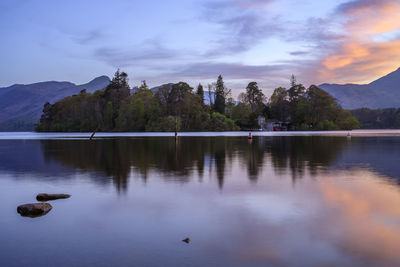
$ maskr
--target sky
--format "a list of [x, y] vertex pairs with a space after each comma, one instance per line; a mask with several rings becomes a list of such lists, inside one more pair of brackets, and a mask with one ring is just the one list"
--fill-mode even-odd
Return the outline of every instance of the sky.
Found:
[[296, 75], [297, 81], [307, 85], [325, 83], [368, 83], [400, 67], [400, 0], [197, 0], [149, 0], [145, 1], [127, 0], [17, 0], [0, 0], [0, 86], [9, 86], [16, 83], [23, 84], [51, 80], [85, 83], [100, 75], [112, 76], [118, 68], [129, 74], [131, 87], [137, 85], [144, 79], [151, 87], [165, 83], [184, 81], [195, 87], [199, 82], [205, 85], [215, 81], [218, 75], [223, 75], [226, 84], [236, 94], [245, 88], [248, 82], [255, 80], [266, 93], [279, 86], [288, 87], [291, 74]]

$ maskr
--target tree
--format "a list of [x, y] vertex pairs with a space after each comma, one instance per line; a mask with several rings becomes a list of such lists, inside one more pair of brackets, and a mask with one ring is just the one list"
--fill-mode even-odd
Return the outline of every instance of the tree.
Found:
[[149, 90], [149, 89], [145, 80], [142, 80], [141, 87], [140, 85], [139, 90]]
[[199, 84], [197, 88], [196, 94], [198, 95], [201, 100], [201, 103], [205, 102], [204, 101], [204, 91], [203, 87], [199, 82]]
[[293, 74], [292, 73], [290, 80], [290, 86], [293, 87], [297, 85], [297, 80], [295, 75]]
[[172, 132], [176, 130], [176, 128], [179, 132], [181, 129], [181, 122], [179, 118], [177, 119], [173, 116], [168, 116], [158, 120], [154, 121], [150, 121], [146, 126], [146, 131], [153, 132]]
[[112, 128], [115, 128], [115, 120], [118, 116], [119, 114], [119, 110], [123, 100], [130, 95], [130, 89], [128, 83], [128, 75], [124, 72], [120, 72], [118, 68], [110, 84], [106, 87], [105, 92], [105, 101], [106, 103], [111, 102], [112, 104], [113, 109], [112, 124]]
[[311, 114], [310, 107], [309, 103], [306, 98], [302, 98], [297, 104], [294, 109], [294, 111], [292, 117], [291, 122], [296, 125], [303, 130], [307, 130], [309, 127], [309, 123]]
[[247, 129], [256, 128], [257, 126], [257, 122], [256, 118], [252, 115], [253, 113], [250, 106], [242, 102], [237, 105], [233, 107], [231, 117], [235, 122], [241, 129]]
[[339, 106], [336, 99], [334, 98], [325, 91], [321, 89], [314, 85], [311, 85], [309, 88], [306, 96], [309, 104], [310, 123], [316, 125], [320, 122], [327, 120], [334, 121], [335, 116]]
[[54, 132], [52, 131], [68, 132], [93, 131], [102, 120], [102, 115], [97, 113], [97, 108], [100, 104], [102, 100], [95, 95], [82, 92], [83, 93], [67, 97], [57, 102], [52, 105], [47, 102], [44, 106], [43, 113], [40, 120], [40, 124], [36, 128], [37, 131], [46, 131]]
[[219, 74], [215, 88], [215, 94], [214, 111], [218, 112], [222, 114], [225, 114], [226, 97], [226, 93], [227, 89], [225, 87], [222, 76], [220, 75]]
[[159, 103], [161, 110], [162, 113], [167, 115], [170, 109], [169, 106], [168, 98], [169, 100], [169, 95], [172, 89], [173, 84], [164, 84], [158, 89], [155, 95], [155, 97]]
[[153, 96], [153, 92], [150, 90], [145, 88], [145, 83], [143, 88], [138, 90], [132, 95], [125, 99], [120, 109], [119, 115], [117, 119], [117, 123], [116, 128], [119, 131], [145, 131], [147, 128], [147, 126], [150, 122], [157, 121], [161, 115], [160, 110], [159, 103], [155, 97]]
[[250, 104], [252, 111], [253, 112], [261, 113], [264, 108], [264, 103], [266, 99], [264, 95], [260, 89], [259, 88], [256, 82], [250, 82], [247, 87], [246, 90], [246, 99], [249, 104]]
[[344, 110], [340, 110], [339, 115], [338, 113], [337, 124], [339, 129], [346, 130], [358, 129], [360, 128], [360, 124], [358, 120], [352, 115], [350, 111]]
[[[144, 80], [136, 92], [130, 95], [127, 74], [118, 70], [111, 82], [105, 89], [96, 91], [92, 94], [82, 89], [79, 94], [67, 97], [53, 104], [45, 103], [39, 125], [35, 126], [37, 131], [59, 131], [63, 132], [80, 131], [92, 131], [99, 126], [101, 131], [169, 131], [174, 130], [176, 126], [182, 131], [225, 130], [249, 129], [257, 127], [257, 119], [259, 115], [282, 121], [290, 122], [292, 129], [312, 129], [319, 130], [342, 129], [354, 129], [360, 127], [357, 119], [348, 111], [343, 110], [338, 104], [336, 99], [320, 88], [312, 86], [307, 90], [301, 85], [297, 84], [294, 75], [291, 80], [291, 89], [287, 90], [281, 87], [276, 89], [270, 98], [269, 105], [264, 105], [265, 97], [256, 82], [250, 82], [245, 91], [239, 95], [240, 103], [236, 103], [230, 96], [230, 91], [225, 86], [221, 75], [216, 83], [209, 86], [209, 96], [211, 105], [204, 105], [204, 90], [200, 83], [195, 93], [187, 83], [181, 82], [174, 84], [167, 84], [160, 87], [155, 94], [148, 87]], [[371, 126], [400, 125], [400, 109], [386, 109], [375, 111], [360, 111], [356, 113], [372, 122]]]
[[213, 131], [234, 131], [239, 130], [239, 128], [234, 122], [234, 121], [228, 118], [227, 118], [222, 114], [215, 112], [213, 112], [210, 118], [209, 129]]
[[271, 113], [272, 118], [281, 121], [285, 121], [289, 120], [290, 115], [289, 113], [289, 109], [288, 92], [285, 88], [281, 87], [277, 88], [276, 88], [270, 98], [269, 105], [270, 105]]
[[110, 84], [112, 88], [127, 88], [129, 89], [128, 81], [128, 77], [127, 73], [123, 72], [120, 72], [119, 68], [115, 73], [113, 78]]
[[301, 84], [297, 84], [293, 86], [288, 90], [289, 102], [294, 106], [303, 98], [305, 93], [306, 93], [306, 88]]
[[187, 83], [183, 82], [179, 82], [179, 83], [172, 85], [172, 88], [168, 96], [168, 103], [170, 108], [169, 110], [169, 114], [171, 115], [178, 116], [182, 113], [184, 101], [186, 95], [192, 93], [193, 88], [190, 87]]
[[343, 129], [347, 130], [359, 128], [359, 123], [355, 117], [348, 111], [343, 110], [339, 105], [336, 99], [330, 95], [330, 94], [314, 85], [311, 85], [307, 91], [305, 97], [307, 101], [308, 105], [307, 111], [305, 116], [305, 121], [315, 129], [318, 130], [330, 130]]
[[213, 111], [215, 99], [215, 83], [211, 84], [208, 84], [208, 90], [207, 94], [209, 106], [208, 108], [210, 116], [211, 115]]
[[363, 129], [400, 129], [400, 108], [396, 109], [391, 108], [381, 109], [374, 109], [362, 108], [360, 109], [352, 110], [351, 113], [359, 120], [360, 124]]

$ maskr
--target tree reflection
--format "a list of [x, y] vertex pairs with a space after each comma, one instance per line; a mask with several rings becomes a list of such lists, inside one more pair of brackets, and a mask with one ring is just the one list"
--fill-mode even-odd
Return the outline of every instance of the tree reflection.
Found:
[[222, 189], [227, 170], [227, 166], [231, 166], [232, 160], [236, 157], [241, 164], [247, 166], [248, 177], [250, 181], [256, 182], [262, 169], [266, 164], [266, 160], [270, 160], [276, 174], [280, 175], [288, 171], [291, 173], [293, 180], [301, 178], [307, 168], [312, 175], [317, 173], [319, 167], [329, 165], [343, 148], [347, 144], [346, 139], [335, 137], [312, 137], [256, 137], [250, 142], [244, 137], [180, 137], [177, 143], [174, 138], [162, 137], [99, 139], [90, 142], [86, 140], [41, 140], [43, 153], [46, 159], [56, 161], [67, 167], [87, 171], [93, 171], [102, 173], [106, 176], [111, 177], [118, 190], [126, 190], [131, 172], [136, 172], [146, 182], [152, 170], [159, 172], [165, 180], [172, 180], [184, 183], [188, 182], [196, 171], [201, 181], [206, 167], [215, 174], [218, 186]]
[[260, 138], [255, 138], [251, 140], [249, 140], [246, 153], [243, 154], [244, 159], [246, 159], [247, 168], [249, 180], [253, 182], [256, 182], [258, 178], [259, 172], [263, 165], [264, 161], [264, 156], [266, 152], [265, 145], [265, 140], [267, 140], [263, 137], [258, 137]]
[[336, 158], [340, 152], [344, 149], [347, 144], [346, 139], [341, 137], [325, 136], [310, 136], [306, 137], [272, 137], [268, 143], [266, 151], [271, 155], [271, 160], [274, 168], [277, 173], [282, 174], [288, 170], [290, 171], [293, 181], [304, 176], [304, 171], [308, 170], [311, 175], [315, 175], [320, 167], [325, 167], [330, 165]]

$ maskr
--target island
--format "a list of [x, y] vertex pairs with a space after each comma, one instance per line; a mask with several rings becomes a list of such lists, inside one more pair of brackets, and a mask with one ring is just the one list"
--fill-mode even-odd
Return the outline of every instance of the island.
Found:
[[45, 103], [39, 124], [34, 127], [37, 132], [84, 132], [99, 131], [110, 132], [115, 131], [124, 132], [211, 131], [266, 130], [283, 130], [305, 131], [324, 130], [349, 130], [359, 128], [359, 122], [350, 111], [342, 109], [337, 100], [324, 90], [314, 85], [307, 88], [296, 80], [293, 74], [290, 80], [290, 88], [279, 87], [275, 89], [273, 93], [268, 100], [256, 82], [250, 82], [244, 92], [240, 93], [236, 102], [231, 96], [231, 92], [225, 85], [221, 74], [215, 83], [209, 84], [206, 89], [200, 83], [195, 90], [187, 82], [171, 83], [150, 90], [144, 80], [139, 88], [131, 88], [128, 83], [128, 75], [124, 72], [117, 70], [111, 82], [103, 89], [90, 93], [83, 89], [77, 94], [63, 98], [53, 104]]

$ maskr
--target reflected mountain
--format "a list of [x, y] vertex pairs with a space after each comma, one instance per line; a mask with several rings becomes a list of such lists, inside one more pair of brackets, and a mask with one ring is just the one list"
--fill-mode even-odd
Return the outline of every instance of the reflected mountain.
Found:
[[228, 172], [234, 160], [239, 161], [240, 165], [246, 168], [249, 181], [255, 183], [260, 177], [261, 170], [270, 165], [276, 175], [290, 174], [294, 181], [305, 176], [306, 171], [312, 176], [326, 169], [342, 169], [362, 164], [371, 169], [394, 178], [399, 173], [400, 143], [397, 138], [353, 138], [349, 140], [342, 137], [316, 136], [270, 137], [256, 137], [250, 142], [244, 137], [180, 137], [177, 143], [173, 137], [148, 137], [97, 139], [93, 141], [79, 140], [0, 140], [0, 171], [6, 171], [18, 177], [23, 173], [35, 173], [34, 178], [71, 179], [78, 172], [87, 172], [94, 181], [99, 184], [107, 184], [111, 181], [119, 191], [124, 191], [127, 187], [130, 178], [139, 178], [146, 182], [154, 171], [167, 181], [186, 183], [196, 174], [202, 180], [205, 170], [210, 171], [209, 177], [216, 177], [216, 183], [222, 189]]

